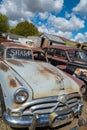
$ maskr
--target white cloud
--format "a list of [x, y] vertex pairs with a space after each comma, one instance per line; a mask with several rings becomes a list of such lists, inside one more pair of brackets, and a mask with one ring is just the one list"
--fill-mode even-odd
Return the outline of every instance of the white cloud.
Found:
[[80, 1], [77, 5], [77, 6], [72, 9], [73, 11], [79, 14], [83, 15], [87, 17], [87, 0], [80, 0]]
[[[33, 0], [24, 0], [24, 4], [26, 4], [25, 7], [26, 5], [26, 9], [32, 12], [43, 12], [47, 11], [50, 12], [51, 11], [60, 12], [63, 6], [64, 0], [35, 0], [37, 1]], [[23, 1], [22, 0], [22, 2], [23, 2]]]
[[72, 32], [67, 32], [57, 31], [56, 33], [55, 28], [49, 27], [51, 28], [47, 28], [46, 25], [43, 25], [38, 27], [39, 31], [44, 33], [45, 31], [47, 33], [56, 35], [64, 37], [68, 39], [71, 39], [72, 37]]
[[67, 12], [65, 12], [65, 17], [67, 18], [69, 18], [73, 15]]
[[73, 40], [78, 42], [82, 43], [86, 41], [87, 41], [87, 32], [83, 34], [82, 33], [78, 33], [74, 38]]
[[9, 24], [12, 26], [16, 26], [18, 22], [16, 19], [15, 21], [9, 20]]
[[16, 0], [3, 0], [2, 4], [0, 6], [0, 12], [3, 14], [7, 15], [9, 18], [9, 23], [12, 23], [13, 26], [13, 23], [17, 23], [23, 20], [30, 20], [30, 18], [31, 18], [35, 15], [31, 12], [26, 10], [25, 8], [25, 4], [23, 0], [20, 1]]
[[[10, 25], [14, 26], [19, 22], [26, 20], [30, 21], [33, 20], [34, 22], [34, 19], [36, 24], [36, 19], [39, 25], [37, 25], [40, 32], [43, 32], [50, 33], [65, 37], [71, 39], [73, 36], [72, 31], [77, 31], [85, 27], [85, 21], [77, 17], [72, 13], [70, 15], [67, 11], [65, 14], [65, 18], [61, 17], [56, 17], [56, 16], [51, 14], [51, 12], [54, 12], [59, 13], [62, 9], [64, 5], [64, 0], [2, 0], [2, 3], [0, 5], [0, 12], [8, 16], [9, 17], [9, 21]], [[77, 13], [82, 13], [87, 15], [87, 0], [80, 0], [79, 4], [72, 10]], [[87, 41], [87, 33], [83, 34], [82, 33], [78, 33], [75, 37], [74, 40], [79, 41]], [[43, 23], [44, 20], [48, 21], [46, 22], [48, 23]], [[39, 15], [39, 17], [38, 21], [37, 19], [38, 17]], [[39, 21], [40, 18], [41, 21]]]
[[43, 33], [46, 32], [44, 33], [55, 34], [57, 35], [57, 33], [55, 33], [55, 28], [50, 28], [52, 27], [48, 28], [45, 26], [47, 25], [40, 25], [38, 28], [39, 31]]
[[45, 25], [42, 25], [38, 27], [38, 29], [40, 32], [44, 32], [48, 33], [49, 32]]
[[72, 32], [66, 32], [58, 31], [56, 34], [59, 36], [66, 37], [64, 38], [71, 39], [72, 37]]
[[50, 16], [48, 19], [48, 23], [51, 25], [52, 25], [57, 29], [64, 32], [65, 31], [66, 32], [67, 31], [71, 32], [69, 31], [77, 30], [81, 29], [85, 27], [84, 24], [85, 22], [79, 18], [75, 16], [76, 15], [70, 16], [72, 17], [68, 20], [64, 18], [58, 17], [51, 15]]
[[49, 13], [47, 12], [43, 12], [45, 13], [39, 13], [39, 15], [40, 19], [44, 20], [48, 18]]
[[22, 18], [24, 20], [29, 20], [35, 16], [35, 13], [39, 12], [37, 13], [41, 13], [39, 14], [42, 19], [46, 19], [48, 14], [45, 12], [49, 12], [54, 11], [58, 13], [59, 12], [62, 10], [64, 1], [62, 0], [3, 0], [1, 5], [0, 6], [0, 12], [8, 16], [11, 21], [15, 21], [16, 23], [16, 21], [20, 22]]

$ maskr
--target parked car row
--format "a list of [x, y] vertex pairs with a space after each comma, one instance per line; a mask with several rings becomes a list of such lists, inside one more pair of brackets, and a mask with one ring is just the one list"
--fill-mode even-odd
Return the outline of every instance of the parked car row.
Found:
[[62, 45], [54, 46], [56, 45], [52, 46], [54, 45], [46, 47], [43, 49], [46, 53], [48, 58], [48, 60], [52, 65], [56, 66], [64, 71], [65, 71], [70, 74], [84, 81], [86, 84], [87, 86], [87, 57], [84, 51], [80, 50], [80, 49], [67, 46]]
[[[80, 115], [81, 115], [83, 104], [81, 100], [82, 98], [83, 91], [86, 87], [84, 83], [80, 80], [62, 71], [56, 67], [46, 62], [47, 60], [46, 55], [42, 49], [29, 47], [23, 45], [19, 45], [15, 43], [11, 42], [4, 42], [0, 44], [0, 115], [9, 126], [15, 128], [24, 128], [28, 127], [31, 130], [32, 130], [36, 127], [43, 127], [48, 126], [52, 128], [58, 127], [68, 123], [73, 123], [71, 122], [75, 119], [79, 119]], [[47, 57], [53, 65], [53, 60], [59, 58], [55, 57], [53, 58], [53, 54], [49, 56], [52, 58]], [[62, 64], [64, 60], [64, 65], [66, 65], [68, 61], [68, 59], [64, 59], [63, 61], [61, 60]], [[47, 50], [45, 49], [48, 55], [49, 54]], [[57, 65], [55, 61], [54, 60], [55, 65]]]

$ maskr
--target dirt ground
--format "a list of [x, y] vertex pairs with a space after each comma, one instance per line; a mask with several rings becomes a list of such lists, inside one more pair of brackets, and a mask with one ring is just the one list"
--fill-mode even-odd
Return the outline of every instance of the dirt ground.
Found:
[[[47, 128], [38, 128], [35, 130], [71, 130], [72, 126], [73, 128], [73, 123], [75, 125], [77, 122], [77, 120], [74, 120], [71, 126], [70, 124], [66, 126], [65, 126], [62, 128], [51, 129]], [[84, 100], [84, 105], [82, 113], [82, 117], [87, 123], [87, 101], [85, 102]], [[0, 120], [0, 130], [13, 130], [7, 126], [3, 121], [4, 120]], [[77, 129], [79, 130], [87, 130], [87, 125], [83, 125], [85, 126], [81, 126]], [[27, 129], [15, 129], [18, 130], [29, 130]], [[76, 129], [72, 129], [75, 130], [76, 130]], [[81, 124], [80, 123], [80, 125], [81, 125]]]

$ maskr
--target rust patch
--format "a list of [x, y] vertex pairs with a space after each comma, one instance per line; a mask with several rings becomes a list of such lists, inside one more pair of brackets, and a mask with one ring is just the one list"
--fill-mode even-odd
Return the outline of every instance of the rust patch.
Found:
[[8, 62], [14, 65], [21, 66], [22, 66], [24, 65], [20, 62], [16, 60], [8, 60]]
[[9, 69], [5, 64], [1, 63], [0, 64], [0, 69], [4, 71], [5, 72], [7, 72]]
[[14, 88], [18, 86], [17, 81], [13, 78], [10, 76], [8, 76], [9, 84], [10, 87]]
[[15, 87], [17, 87], [16, 81], [14, 79], [10, 79], [10, 86], [14, 88]]
[[16, 109], [22, 106], [20, 105], [22, 104], [16, 104], [16, 102], [13, 106], [14, 109]]
[[44, 66], [43, 65], [43, 69], [41, 71], [39, 68], [39, 72], [43, 75], [45, 75], [48, 79], [50, 75], [50, 74], [54, 75], [56, 79], [57, 84], [58, 83], [62, 81], [63, 79], [62, 75], [59, 73], [58, 73], [51, 69]]
[[80, 87], [84, 85], [85, 85], [83, 81], [80, 80], [69, 74], [65, 72], [64, 72], [67, 76], [74, 80], [79, 86]]
[[43, 69], [44, 70], [39, 70], [39, 73], [46, 76], [46, 78], [48, 78], [49, 80], [49, 75], [50, 77], [49, 73], [48, 73]]

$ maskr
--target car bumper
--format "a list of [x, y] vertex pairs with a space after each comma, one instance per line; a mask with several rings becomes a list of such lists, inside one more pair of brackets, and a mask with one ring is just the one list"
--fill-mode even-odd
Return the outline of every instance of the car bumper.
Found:
[[57, 127], [62, 125], [73, 121], [75, 117], [76, 114], [76, 116], [81, 114], [81, 109], [83, 104], [80, 104], [76, 111], [76, 113], [69, 112], [71, 113], [65, 114], [66, 113], [59, 114], [55, 112], [54, 112], [50, 114], [38, 115], [38, 118], [35, 118], [35, 115], [34, 115], [30, 117], [28, 116], [24, 117], [26, 116], [20, 117], [12, 117], [6, 113], [5, 112], [3, 116], [5, 121], [5, 122], [12, 127], [17, 128], [26, 128], [31, 126], [32, 124], [36, 126], [37, 127], [41, 127], [50, 126], [52, 128]]

